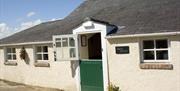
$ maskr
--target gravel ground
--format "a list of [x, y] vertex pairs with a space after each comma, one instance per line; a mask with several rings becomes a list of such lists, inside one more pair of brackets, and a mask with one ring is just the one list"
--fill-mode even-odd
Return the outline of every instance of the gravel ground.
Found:
[[13, 82], [8, 81], [0, 80], [0, 91], [64, 91], [62, 90], [49, 88], [39, 87], [34, 86], [30, 86], [26, 85]]

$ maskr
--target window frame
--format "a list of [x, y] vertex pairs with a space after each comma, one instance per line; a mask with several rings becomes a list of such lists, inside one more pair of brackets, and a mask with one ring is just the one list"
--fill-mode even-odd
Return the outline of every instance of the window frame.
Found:
[[[16, 49], [15, 47], [6, 47], [5, 50], [5, 60], [10, 61], [16, 61], [17, 60], [17, 56]], [[11, 59], [8, 59], [9, 54], [11, 57]], [[8, 51], [6, 50], [10, 49], [10, 53], [8, 53]], [[15, 51], [15, 53], [13, 53], [13, 48]], [[14, 56], [15, 54], [15, 58], [14, 60]]]
[[[34, 60], [39, 61], [48, 61], [49, 59], [49, 52], [48, 45], [39, 45], [35, 46], [35, 57], [36, 59]], [[43, 47], [47, 47], [47, 52], [45, 52], [43, 51]], [[41, 49], [41, 52], [37, 52], [38, 47], [42, 48]], [[44, 59], [44, 55], [47, 55], [48, 57], [48, 59], [46, 60]], [[42, 59], [40, 60], [38, 59], [38, 55], [42, 55], [41, 56]]]
[[[142, 62], [147, 63], [165, 63], [163, 62], [168, 63], [170, 62], [170, 48], [171, 44], [170, 46], [170, 40], [169, 39], [165, 37], [166, 38], [162, 37], [164, 38], [146, 38], [141, 40], [141, 58]], [[158, 60], [157, 57], [157, 51], [164, 51], [162, 50], [167, 51], [168, 51], [168, 59], [166, 60], [167, 59], [163, 60]], [[159, 40], [167, 40], [167, 48], [159, 48], [161, 49], [156, 48], [156, 41]], [[144, 60], [144, 52], [146, 51], [153, 51], [154, 53], [154, 60]], [[153, 49], [144, 49], [143, 46], [144, 46], [143, 43], [145, 41], [149, 41], [147, 40], [152, 41], [153, 41], [154, 47]]]
[[[53, 37], [53, 41], [54, 55], [54, 61], [72, 61], [79, 60], [79, 56], [78, 52], [79, 54], [78, 45], [79, 47], [78, 42], [78, 35], [74, 34], [70, 34], [66, 35], [54, 35]], [[59, 42], [60, 42], [61, 45], [60, 48], [64, 48], [68, 48], [68, 53], [70, 53], [70, 49], [72, 49], [72, 47], [75, 51], [75, 57], [62, 58], [65, 56], [63, 54], [61, 55], [62, 57], [61, 58], [57, 58], [57, 52], [56, 54], [57, 50], [56, 43]], [[74, 46], [70, 46], [70, 41], [69, 40], [70, 38], [74, 38]], [[67, 46], [64, 47], [63, 44], [63, 38], [67, 38]], [[56, 39], [60, 39], [61, 40], [56, 41]], [[62, 54], [64, 50], [63, 51], [63, 49], [61, 50]]]

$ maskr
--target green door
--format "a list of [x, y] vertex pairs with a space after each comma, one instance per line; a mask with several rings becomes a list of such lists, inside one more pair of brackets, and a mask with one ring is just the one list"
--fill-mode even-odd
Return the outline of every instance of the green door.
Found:
[[103, 91], [103, 78], [102, 65], [102, 61], [94, 61], [90, 60], [88, 61], [81, 61], [80, 64], [80, 68], [81, 84], [81, 91]]

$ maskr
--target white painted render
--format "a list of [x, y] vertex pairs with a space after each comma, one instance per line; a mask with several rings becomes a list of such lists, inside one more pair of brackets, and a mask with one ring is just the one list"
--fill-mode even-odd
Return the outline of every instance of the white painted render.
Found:
[[[180, 55], [180, 35], [172, 35], [168, 36], [155, 37], [151, 37], [133, 38], [135, 37], [127, 38], [122, 38], [108, 39], [107, 44], [108, 42], [108, 53], [109, 73], [109, 77], [111, 82], [116, 85], [119, 86], [122, 91], [180, 91]], [[165, 37], [169, 39], [170, 43], [170, 59], [169, 64], [173, 64], [173, 70], [163, 70], [147, 69], [140, 69], [141, 55], [140, 54], [141, 50], [140, 45], [140, 41], [146, 39], [165, 38]], [[115, 47], [118, 46], [129, 46], [130, 50], [130, 54], [116, 54], [115, 51]]]
[[[4, 66], [4, 61], [6, 60], [2, 59], [0, 61], [0, 79], [3, 79], [16, 82], [23, 83], [25, 84], [39, 86], [56, 88], [63, 89], [67, 91], [76, 91], [76, 86], [75, 73], [76, 75], [75, 69], [73, 65], [77, 65], [76, 64], [70, 61], [56, 62], [54, 61], [54, 57], [52, 44], [45, 44], [48, 45], [49, 59], [47, 62], [50, 64], [50, 67], [35, 67], [33, 62], [37, 61], [33, 59], [35, 58], [33, 54], [33, 46], [37, 46], [36, 45], [32, 45], [24, 46], [26, 51], [28, 55], [28, 58], [30, 63], [28, 64], [23, 60], [20, 59], [19, 54], [20, 56], [20, 51], [22, 47], [23, 46], [10, 46], [16, 48], [17, 59], [16, 61], [18, 65], [17, 66], [5, 65]], [[0, 58], [4, 58], [4, 51], [1, 47], [0, 52]]]

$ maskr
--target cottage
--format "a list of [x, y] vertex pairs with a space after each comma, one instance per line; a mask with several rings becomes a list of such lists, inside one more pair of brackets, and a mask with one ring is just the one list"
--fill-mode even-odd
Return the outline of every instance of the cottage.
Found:
[[0, 40], [0, 79], [4, 79], [31, 85], [58, 88], [63, 89], [66, 91], [108, 91], [108, 87], [110, 83], [120, 87], [121, 91], [180, 91], [180, 0], [85, 0], [80, 6], [64, 19], [50, 22], [46, 22], [20, 32]]

